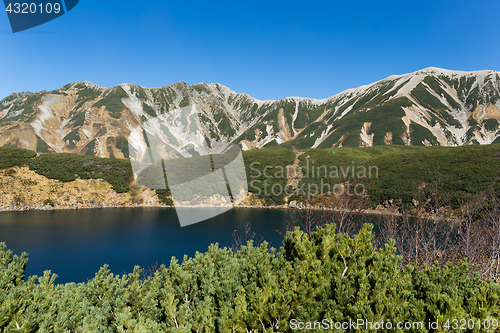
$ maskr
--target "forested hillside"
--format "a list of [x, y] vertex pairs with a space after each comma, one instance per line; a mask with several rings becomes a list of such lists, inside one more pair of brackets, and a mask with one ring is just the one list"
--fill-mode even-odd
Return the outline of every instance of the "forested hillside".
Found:
[[[418, 147], [394, 146], [293, 150], [277, 147], [242, 152], [246, 169], [249, 195], [242, 203], [249, 205], [277, 205], [288, 207], [305, 206], [309, 205], [336, 208], [345, 197], [357, 200], [355, 208], [376, 209], [391, 207], [399, 209], [445, 209], [459, 217], [465, 202], [480, 203], [484, 198], [500, 195], [500, 144], [454, 147]], [[28, 167], [33, 173], [57, 181], [49, 192], [63, 186], [69, 186], [74, 181], [101, 180], [110, 185], [113, 191], [120, 195], [131, 194], [129, 202], [143, 203], [137, 194], [140, 190], [134, 180], [130, 161], [125, 159], [109, 159], [70, 154], [42, 154], [38, 156], [35, 152], [17, 148], [4, 148], [0, 149], [0, 181], [3, 185], [2, 190], [8, 193], [13, 181], [20, 180], [28, 190], [42, 180], [22, 179], [22, 173], [16, 167]], [[166, 189], [156, 189], [157, 198], [169, 206], [173, 203], [170, 191]], [[50, 198], [50, 192], [45, 199], [55, 206], [61, 204], [55, 196]], [[37, 203], [37, 194], [32, 194], [30, 205]], [[17, 197], [17, 205], [29, 200]], [[5, 208], [14, 202], [0, 201]], [[83, 201], [75, 204], [85, 205]]]

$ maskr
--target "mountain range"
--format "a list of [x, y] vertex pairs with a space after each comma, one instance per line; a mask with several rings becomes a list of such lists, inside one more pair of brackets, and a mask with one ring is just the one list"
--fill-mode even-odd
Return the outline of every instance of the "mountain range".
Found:
[[[500, 143], [500, 72], [488, 70], [469, 72], [447, 70], [431, 67], [404, 75], [394, 75], [374, 83], [341, 92], [325, 99], [290, 97], [279, 100], [259, 100], [243, 93], [237, 93], [218, 83], [189, 85], [182, 81], [165, 87], [149, 88], [127, 83], [108, 88], [84, 81], [71, 83], [52, 91], [13, 93], [0, 102], [0, 146], [22, 147], [42, 153], [55, 153], [66, 152], [103, 157], [129, 157], [128, 141], [136, 147], [146, 146], [147, 135], [132, 138], [131, 133], [138, 127], [158, 138], [175, 151], [185, 156], [206, 148], [221, 150], [232, 144], [238, 144], [245, 150], [279, 145], [298, 148], [323, 148], [349, 146], [399, 145], [452, 146]], [[198, 115], [197, 123], [184, 126], [175, 120], [176, 111], [187, 108]]]

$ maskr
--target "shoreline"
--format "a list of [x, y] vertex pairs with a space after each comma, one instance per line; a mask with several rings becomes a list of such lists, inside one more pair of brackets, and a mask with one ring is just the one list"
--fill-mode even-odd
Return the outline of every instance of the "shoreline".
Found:
[[[147, 204], [136, 204], [132, 205], [128, 204], [121, 205], [117, 204], [102, 205], [83, 206], [79, 205], [54, 207], [49, 205], [43, 206], [39, 205], [29, 206], [23, 206], [19, 207], [15, 205], [11, 205], [8, 207], [0, 207], [0, 212], [42, 211], [63, 210], [93, 209], [112, 208], [175, 208], [177, 207], [164, 204], [149, 205]], [[238, 208], [263, 209], [296, 210], [298, 211], [303, 210], [326, 211], [336, 212], [355, 213], [377, 215], [385, 215], [402, 217], [404, 215], [398, 212], [387, 210], [361, 209], [354, 209], [356, 210], [325, 207], [310, 206], [308, 207], [291, 207], [287, 205], [240, 205], [234, 206], [234, 205], [229, 209]], [[216, 208], [223, 207], [225, 206], [203, 205], [194, 206], [184, 205], [176, 205], [180, 208], [192, 207], [190, 208]], [[437, 219], [449, 222], [457, 223], [461, 222], [461, 219], [446, 217], [442, 217]], [[431, 215], [428, 219], [433, 219]]]
[[41, 206], [43, 205], [26, 206], [28, 205], [22, 206], [11, 205], [7, 207], [0, 207], [0, 212], [9, 212], [32, 211], [41, 211], [64, 210], [68, 210], [91, 209], [114, 208], [134, 208], [145, 207], [170, 208], [174, 208], [168, 205], [146, 205], [134, 204], [136, 205], [125, 204], [121, 205], [117, 204], [100, 204], [102, 205], [82, 206], [84, 205], [62, 206], [57, 206], [57, 207], [49, 205]]

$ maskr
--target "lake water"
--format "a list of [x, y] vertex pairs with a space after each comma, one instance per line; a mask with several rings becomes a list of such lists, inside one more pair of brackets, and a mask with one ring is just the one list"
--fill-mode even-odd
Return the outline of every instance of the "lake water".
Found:
[[43, 275], [43, 270], [50, 270], [58, 275], [56, 283], [77, 282], [87, 282], [104, 264], [108, 264], [111, 271], [116, 274], [130, 273], [135, 265], [150, 268], [163, 263], [168, 266], [172, 257], [176, 257], [181, 261], [184, 255], [193, 256], [197, 251], [205, 252], [211, 243], [218, 243], [222, 247], [232, 247], [234, 230], [243, 235], [245, 223], [250, 222], [253, 231], [278, 249], [284, 237], [277, 231], [284, 232], [285, 222], [294, 211], [267, 209], [236, 208], [209, 220], [181, 228], [174, 209], [166, 208], [110, 208], [102, 209], [8, 212], [0, 212], [0, 242], [5, 242], [8, 248], [18, 255], [25, 251], [30, 255], [25, 275]]

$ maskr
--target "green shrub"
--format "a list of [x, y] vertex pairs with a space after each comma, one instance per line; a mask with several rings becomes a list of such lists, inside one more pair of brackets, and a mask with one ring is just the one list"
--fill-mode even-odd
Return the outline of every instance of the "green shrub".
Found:
[[30, 160], [36, 156], [36, 152], [20, 148], [0, 147], [0, 169], [4, 169], [15, 166], [20, 166], [27, 165]]
[[129, 191], [130, 187], [130, 183], [133, 178], [131, 166], [129, 160], [99, 158], [73, 154], [61, 153], [59, 154], [44, 154], [37, 157], [30, 161], [29, 165], [31, 170], [33, 170], [39, 174], [51, 179], [56, 179], [64, 182], [73, 181], [78, 177], [82, 179], [103, 179], [110, 183], [116, 192], [121, 193]]
[[144, 112], [152, 117], [157, 117], [156, 111], [150, 106], [148, 104], [144, 103], [143, 104], [143, 108]]
[[170, 190], [165, 189], [167, 190], [156, 189], [155, 191], [160, 201], [166, 205], [172, 206], [174, 203], [171, 195]]
[[[492, 281], [483, 281], [476, 275], [469, 277], [469, 270], [466, 264], [426, 267], [408, 266], [400, 268], [401, 258], [395, 255], [393, 242], [378, 250], [373, 245], [372, 225], [365, 225], [357, 235], [337, 234], [334, 224], [315, 230], [310, 236], [297, 229], [287, 234], [279, 251], [268, 247], [266, 241], [256, 248], [251, 241], [236, 252], [212, 244], [205, 253], [198, 253], [192, 258], [185, 257], [181, 264], [173, 257], [168, 268], [163, 265], [156, 271], [145, 277], [141, 268], [135, 267], [132, 273], [123, 276], [113, 275], [105, 265], [88, 283], [55, 285], [56, 276], [46, 271], [42, 277], [32, 276], [25, 279], [26, 253], [18, 257], [7, 250], [5, 243], [0, 243], [0, 331], [9, 332], [21, 327], [27, 332], [47, 331], [128, 332], [291, 332], [297, 329], [295, 320], [307, 322], [356, 322], [359, 318], [371, 322], [420, 322], [423, 326], [405, 330], [405, 332], [426, 332], [445, 331], [443, 327], [447, 320], [466, 318], [474, 321], [498, 318], [500, 286]], [[362, 332], [373, 331], [362, 327], [337, 330], [329, 325], [325, 331]], [[428, 324], [439, 320], [440, 330], [429, 329]], [[483, 328], [479, 330], [463, 330], [469, 332], [494, 332]]]
[[44, 206], [49, 205], [53, 207], [55, 206], [55, 202], [51, 199], [47, 199], [43, 201], [43, 204]]
[[499, 121], [496, 119], [487, 119], [483, 122], [486, 130], [490, 131], [494, 131], [499, 129], [500, 125]]

